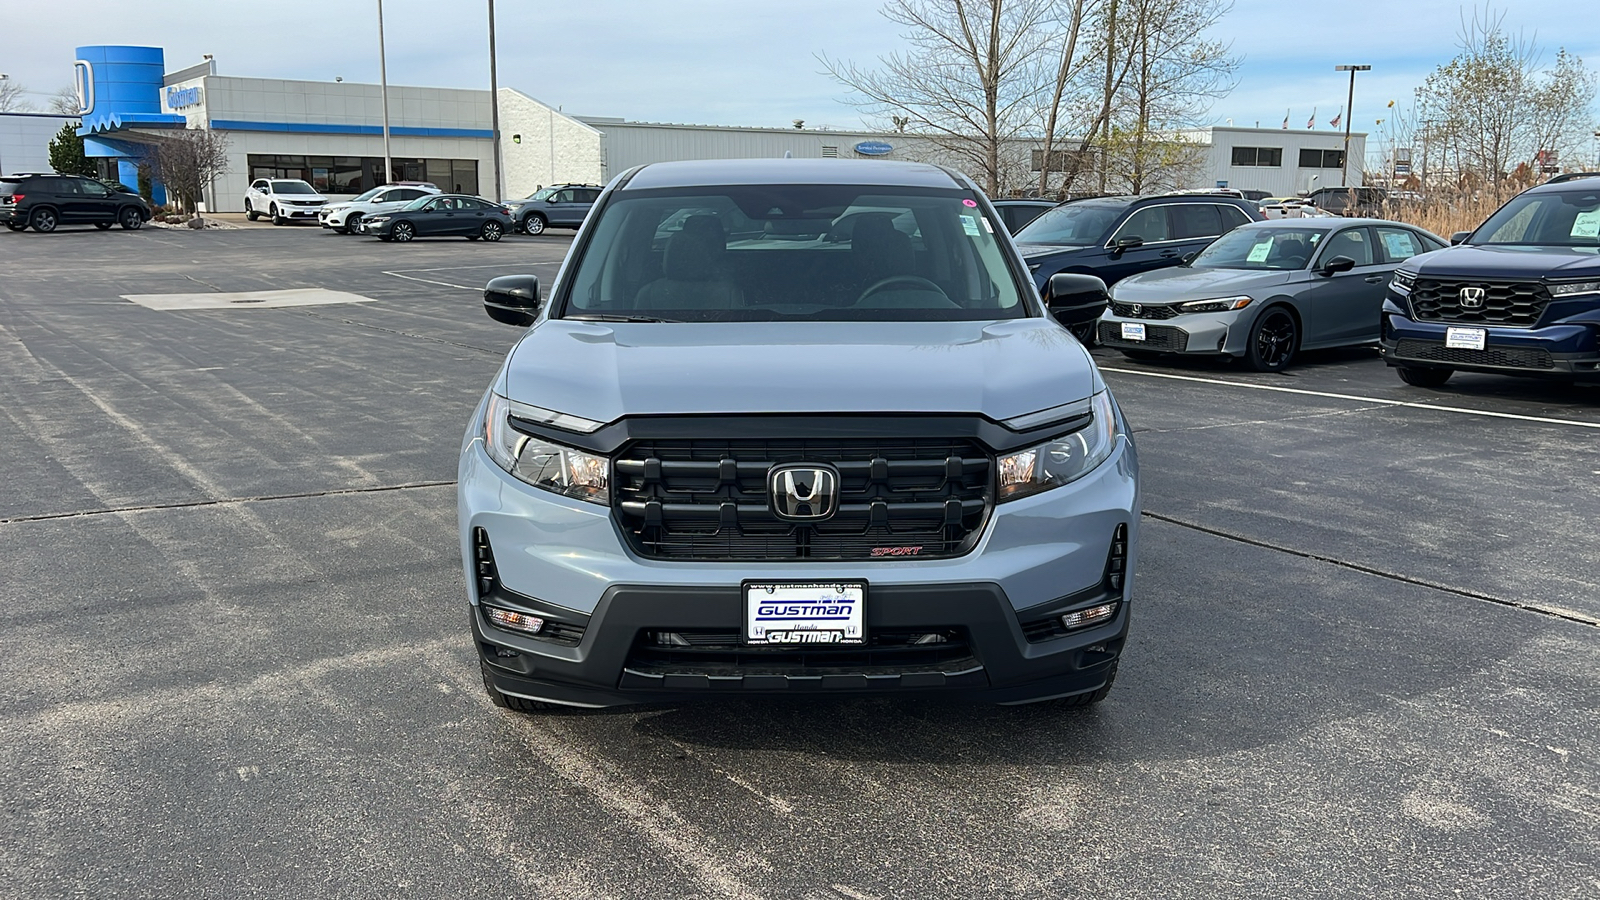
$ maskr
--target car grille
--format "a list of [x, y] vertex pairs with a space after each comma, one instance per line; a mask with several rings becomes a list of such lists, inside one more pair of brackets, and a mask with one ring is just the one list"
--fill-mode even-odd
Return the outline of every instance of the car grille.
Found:
[[1131, 341], [1122, 339], [1120, 323], [1102, 322], [1099, 327], [1099, 343], [1110, 346], [1159, 352], [1181, 352], [1187, 350], [1188, 332], [1175, 326], [1146, 325], [1146, 341]]
[[1449, 348], [1440, 343], [1409, 339], [1399, 340], [1393, 355], [1397, 358], [1444, 363], [1529, 369], [1554, 369], [1550, 352], [1542, 348], [1508, 348], [1488, 347], [1483, 350]]
[[1175, 306], [1165, 305], [1154, 305], [1119, 303], [1112, 303], [1111, 307], [1114, 314], [1123, 318], [1130, 318], [1154, 320], [1166, 320], [1176, 316], [1180, 313]]
[[[908, 439], [869, 440], [647, 440], [625, 445], [615, 463], [615, 510], [633, 549], [644, 557], [660, 559], [808, 561], [952, 557], [967, 552], [984, 525], [992, 499], [993, 463], [989, 454], [972, 440]], [[767, 485], [769, 469], [782, 462], [824, 462], [838, 470], [840, 497], [833, 516], [811, 524], [780, 519], [772, 510]]]
[[642, 631], [627, 657], [626, 669], [650, 676], [689, 674], [717, 677], [782, 676], [811, 677], [853, 674], [964, 673], [980, 667], [963, 628], [914, 628], [868, 634], [866, 646], [839, 649], [813, 650], [743, 644], [737, 631]]
[[[1516, 327], [1533, 327], [1538, 321], [1551, 299], [1544, 285], [1536, 282], [1496, 282], [1428, 279], [1418, 278], [1409, 297], [1414, 318], [1423, 321], [1445, 321]], [[1462, 288], [1480, 288], [1485, 290], [1483, 306], [1474, 308], [1463, 308], [1459, 294]]]

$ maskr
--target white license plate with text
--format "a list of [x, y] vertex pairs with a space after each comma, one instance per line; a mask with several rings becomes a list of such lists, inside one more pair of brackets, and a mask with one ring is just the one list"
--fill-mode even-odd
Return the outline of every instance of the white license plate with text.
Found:
[[1142, 323], [1121, 323], [1121, 336], [1124, 340], [1135, 341], [1144, 341], [1147, 339], [1146, 334], [1146, 326]]
[[1451, 327], [1447, 329], [1446, 342], [1446, 348], [1453, 349], [1484, 350], [1486, 346], [1487, 330], [1479, 328], [1465, 328]]
[[745, 644], [804, 647], [861, 645], [865, 643], [864, 616], [865, 582], [745, 582]]

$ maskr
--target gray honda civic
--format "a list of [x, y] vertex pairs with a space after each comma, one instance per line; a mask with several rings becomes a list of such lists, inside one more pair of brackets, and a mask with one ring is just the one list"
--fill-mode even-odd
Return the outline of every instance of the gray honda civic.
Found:
[[1374, 219], [1286, 219], [1245, 224], [1218, 238], [1184, 265], [1141, 273], [1119, 281], [1112, 290], [1112, 304], [1098, 324], [1098, 342], [1135, 359], [1154, 359], [1170, 353], [1238, 358], [1259, 372], [1285, 369], [1302, 350], [1374, 343], [1379, 339], [1380, 313], [1388, 281], [1399, 264], [1410, 257], [1447, 247], [1446, 242], [1430, 232], [1397, 222]]

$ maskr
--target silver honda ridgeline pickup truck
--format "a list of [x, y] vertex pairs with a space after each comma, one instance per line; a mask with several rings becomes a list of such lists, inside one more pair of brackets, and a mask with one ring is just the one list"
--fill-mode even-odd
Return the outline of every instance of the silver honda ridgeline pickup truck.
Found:
[[740, 696], [896, 695], [1013, 703], [1058, 699], [1071, 706], [1097, 702], [1109, 691], [1127, 633], [1139, 511], [1136, 454], [1125, 421], [1089, 355], [1067, 328], [1093, 322], [1106, 305], [1105, 285], [1091, 275], [1056, 275], [1042, 300], [1001, 219], [969, 178], [935, 166], [878, 161], [784, 159], [670, 163], [639, 167], [613, 180], [582, 227], [545, 300], [533, 276], [497, 277], [484, 292], [491, 318], [527, 328], [475, 412], [459, 458], [459, 521], [473, 631], [488, 692], [498, 705], [524, 711]]

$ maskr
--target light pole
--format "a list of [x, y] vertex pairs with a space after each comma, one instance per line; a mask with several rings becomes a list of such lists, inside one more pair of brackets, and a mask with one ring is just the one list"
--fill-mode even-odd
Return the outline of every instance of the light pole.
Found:
[[382, 183], [387, 185], [392, 179], [392, 162], [390, 136], [389, 109], [387, 97], [386, 61], [383, 20], [383, 0], [377, 0], [380, 47], [380, 81], [381, 101], [383, 109], [383, 133], [385, 166]]
[[1350, 145], [1351, 128], [1353, 116], [1353, 94], [1356, 72], [1371, 70], [1371, 65], [1340, 65], [1335, 67], [1336, 71], [1350, 71], [1350, 84], [1345, 116], [1345, 134], [1344, 139], [1343, 166], [1341, 178], [1341, 186], [1348, 187], [1348, 165]]
[[495, 201], [499, 203], [504, 201], [503, 163], [498, 104], [497, 71], [496, 65], [494, 0], [488, 0], [489, 50], [491, 85], [491, 102], [493, 157], [495, 170]]

